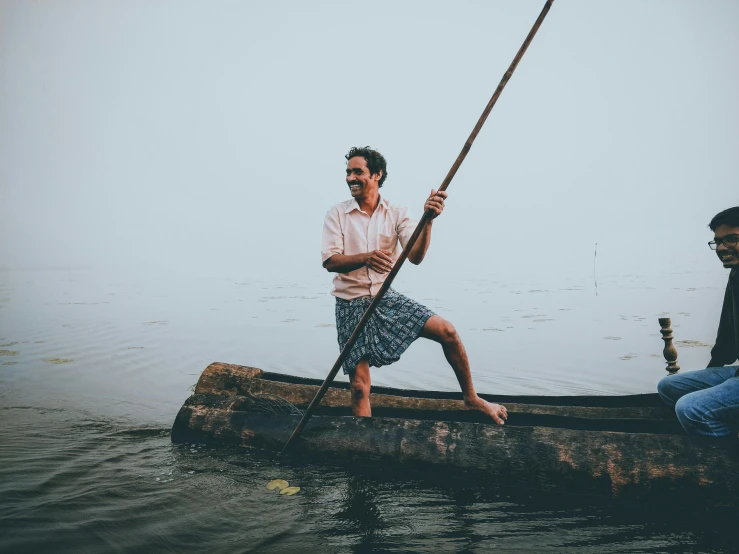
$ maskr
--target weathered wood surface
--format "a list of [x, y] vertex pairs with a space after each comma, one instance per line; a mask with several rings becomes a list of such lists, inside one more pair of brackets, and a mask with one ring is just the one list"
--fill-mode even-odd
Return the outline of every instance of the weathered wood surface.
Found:
[[[680, 435], [607, 432], [544, 427], [514, 427], [465, 422], [386, 418], [331, 417], [318, 415], [310, 421], [304, 433], [291, 449], [294, 454], [317, 454], [342, 458], [359, 456], [364, 460], [393, 460], [402, 464], [417, 464], [482, 472], [492, 481], [541, 489], [623, 496], [646, 496], [656, 494], [662, 500], [674, 496], [733, 505], [739, 491], [739, 459], [736, 442], [705, 439]], [[231, 409], [248, 400], [230, 397], [231, 406], [211, 405], [196, 401], [182, 407], [173, 428], [172, 440], [176, 442], [212, 442], [264, 449], [279, 450], [299, 420], [297, 416], [263, 414]], [[201, 400], [214, 399], [217, 395], [199, 395]]]
[[[461, 400], [419, 396], [420, 391], [409, 391], [417, 396], [406, 397], [394, 394], [373, 394], [373, 418], [355, 418], [350, 415], [348, 389], [334, 386], [327, 391], [322, 407], [290, 450], [294, 454], [389, 460], [405, 465], [414, 464], [479, 472], [499, 483], [583, 493], [647, 496], [657, 495], [661, 501], [671, 497], [734, 505], [739, 497], [739, 443], [734, 440], [708, 439], [683, 435], [671, 410], [662, 407], [628, 406], [617, 408], [569, 405], [541, 405], [526, 403], [507, 403], [509, 418], [507, 426], [493, 425], [480, 414], [465, 407]], [[203, 372], [192, 395], [179, 411], [172, 430], [173, 442], [215, 443], [276, 450], [280, 449], [299, 420], [299, 416], [261, 413], [263, 398], [280, 397], [303, 409], [315, 395], [316, 385], [280, 381], [284, 377], [246, 366], [214, 363]]]
[[[318, 390], [318, 386], [278, 382], [264, 379], [265, 373], [261, 369], [230, 364], [214, 363], [204, 370], [195, 388], [195, 394], [217, 394], [235, 396], [262, 394], [270, 394], [278, 396], [303, 409], [310, 403]], [[663, 406], [655, 407], [636, 407], [606, 408], [598, 407], [542, 405], [527, 403], [506, 403], [506, 408], [510, 414], [520, 413], [591, 419], [643, 419], [673, 421], [675, 418], [673, 410]], [[466, 406], [462, 400], [456, 400], [401, 396], [403, 391], [398, 391], [399, 395], [387, 394], [372, 394], [371, 400], [373, 409], [391, 408], [417, 411], [450, 412], [449, 416], [454, 420], [456, 413], [473, 411]], [[336, 387], [330, 387], [323, 399], [321, 406], [337, 408], [350, 406], [350, 396], [348, 390]]]

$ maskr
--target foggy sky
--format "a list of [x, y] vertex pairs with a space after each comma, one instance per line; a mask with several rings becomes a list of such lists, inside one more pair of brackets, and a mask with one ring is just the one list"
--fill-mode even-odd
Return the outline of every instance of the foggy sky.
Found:
[[[381, 194], [419, 214], [427, 193], [440, 184], [543, 5], [543, 1], [415, 2], [177, 2], [3, 1], [0, 5], [0, 268], [88, 266], [202, 268], [264, 275], [295, 275], [295, 280], [320, 275], [320, 229], [328, 207], [349, 197], [344, 180], [344, 154], [354, 145], [370, 145], [386, 155], [389, 175]], [[706, 243], [712, 236], [706, 225], [716, 212], [739, 203], [739, 2], [641, 1], [602, 2], [557, 0], [449, 189], [447, 209], [437, 223], [425, 266], [409, 270], [422, 279], [483, 272], [591, 274], [596, 241], [599, 273], [626, 273], [722, 270]]]

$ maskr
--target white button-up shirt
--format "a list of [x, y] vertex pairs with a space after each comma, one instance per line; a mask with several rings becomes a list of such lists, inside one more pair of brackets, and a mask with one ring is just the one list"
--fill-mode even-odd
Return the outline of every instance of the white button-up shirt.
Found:
[[[378, 206], [371, 216], [362, 210], [354, 198], [333, 206], [327, 213], [324, 222], [322, 240], [322, 263], [335, 254], [352, 255], [370, 252], [378, 249], [392, 251], [391, 258], [395, 263], [419, 222], [410, 218], [407, 208], [393, 205], [381, 196]], [[377, 273], [365, 266], [348, 273], [337, 273], [333, 280], [334, 288], [331, 294], [346, 300], [376, 295], [388, 274]]]

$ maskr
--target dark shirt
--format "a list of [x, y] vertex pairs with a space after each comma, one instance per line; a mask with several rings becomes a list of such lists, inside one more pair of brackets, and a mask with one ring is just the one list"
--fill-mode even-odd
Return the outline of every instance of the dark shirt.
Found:
[[729, 276], [715, 344], [711, 351], [711, 359], [708, 367], [717, 367], [733, 364], [739, 357], [739, 270], [733, 268]]

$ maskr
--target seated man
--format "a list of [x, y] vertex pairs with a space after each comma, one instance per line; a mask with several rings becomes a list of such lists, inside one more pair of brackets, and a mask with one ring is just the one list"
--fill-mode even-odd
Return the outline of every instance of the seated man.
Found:
[[731, 269], [727, 286], [715, 345], [711, 351], [711, 358], [708, 368], [665, 377], [658, 383], [658, 392], [665, 402], [675, 407], [676, 414], [681, 424], [688, 433], [716, 437], [731, 435], [739, 429], [739, 365], [733, 365], [739, 355], [739, 205], [721, 212], [714, 217], [708, 226], [714, 233], [714, 241], [709, 242], [709, 246], [716, 251], [725, 268]]

